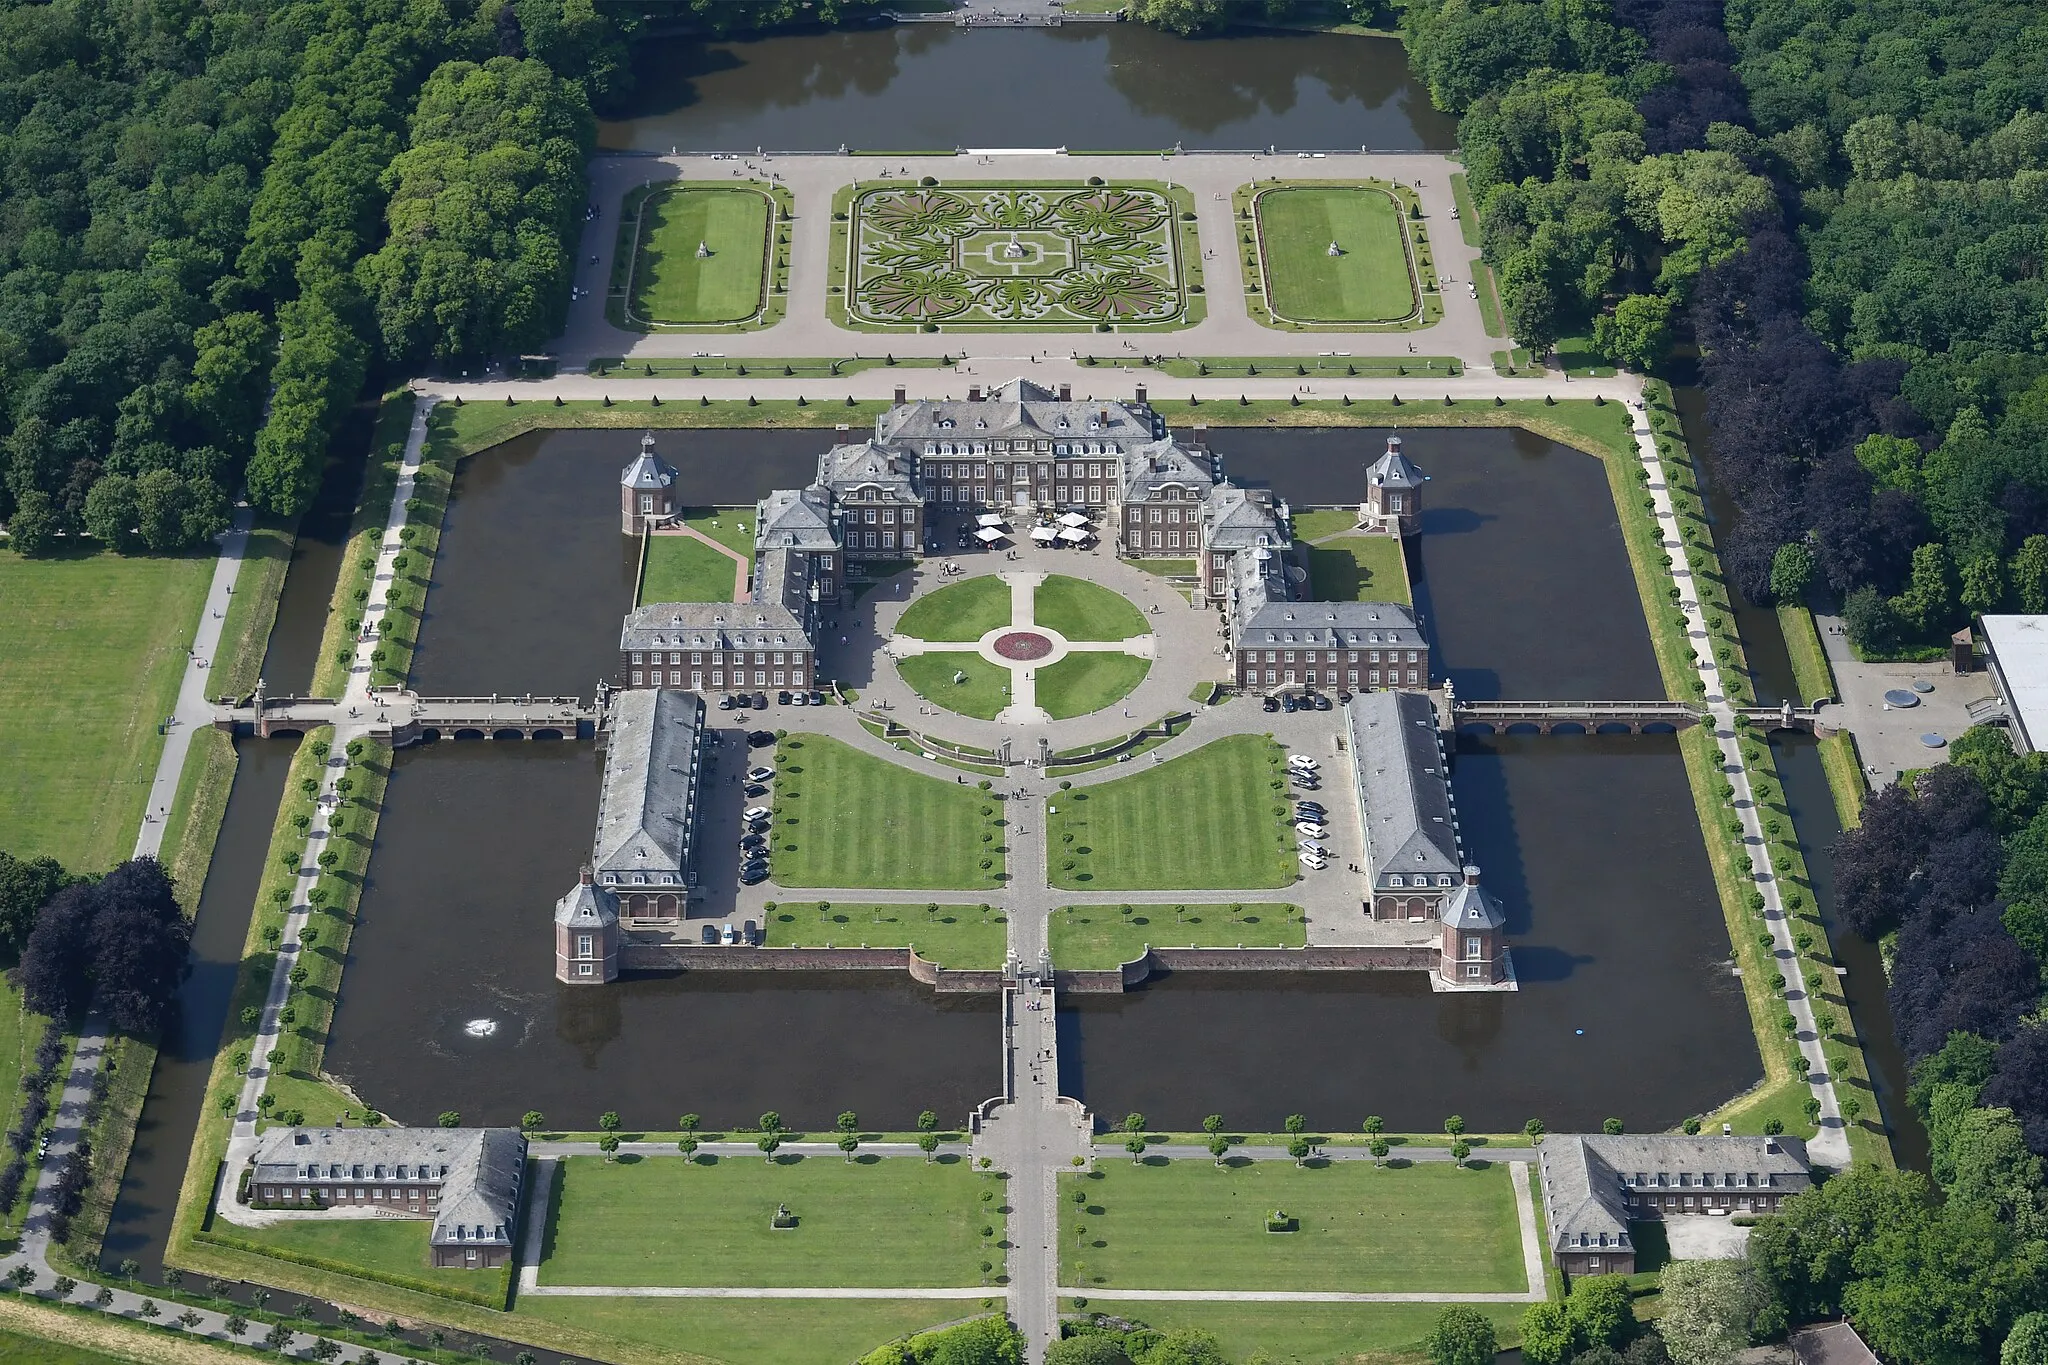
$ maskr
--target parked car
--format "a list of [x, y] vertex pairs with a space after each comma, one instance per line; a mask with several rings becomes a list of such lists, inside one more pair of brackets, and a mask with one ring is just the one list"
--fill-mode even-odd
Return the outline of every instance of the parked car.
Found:
[[1327, 837], [1327, 827], [1321, 824], [1303, 820], [1295, 823], [1295, 829], [1298, 834], [1305, 837], [1319, 840]]
[[776, 743], [776, 736], [772, 731], [764, 730], [756, 730], [748, 733], [746, 737], [747, 743], [750, 748], [755, 748], [771, 746]]
[[761, 931], [754, 920], [745, 920], [742, 929], [743, 941], [749, 945], [758, 945], [762, 939]]
[[768, 868], [763, 864], [750, 864], [741, 870], [739, 880], [742, 885], [751, 886], [756, 885], [766, 880], [768, 876]]
[[753, 697], [751, 704], [755, 710], [765, 709], [769, 703], [765, 692], [756, 692]]
[[768, 794], [769, 789], [764, 785], [758, 782], [748, 782], [743, 789], [743, 793], [746, 798], [753, 799], [762, 797]]
[[1354, 694], [1349, 691], [1340, 692], [1337, 699], [1340, 705], [1349, 705], [1353, 699]]
[[813, 690], [808, 695], [810, 706], [823, 706], [827, 704], [827, 700], [825, 694], [821, 691]]
[[771, 809], [765, 807], [755, 806], [744, 810], [742, 814], [744, 820], [750, 822], [770, 819], [773, 813]]
[[734, 926], [730, 923], [722, 925], [721, 942], [725, 945], [734, 945], [737, 941], [737, 933]]
[[792, 704], [792, 694], [786, 690], [777, 692], [776, 699], [777, 704], [786, 706]]
[[1281, 702], [1282, 709], [1288, 713], [1295, 713], [1299, 708], [1299, 704], [1293, 696], [1290, 694], [1282, 697]]
[[771, 768], [756, 766], [748, 771], [746, 775], [749, 781], [757, 783], [766, 783], [772, 780], [775, 774]]
[[731, 692], [720, 696], [718, 706], [720, 710], [734, 710], [739, 704], [738, 700]]
[[716, 945], [719, 941], [718, 925], [707, 923], [702, 926], [701, 933], [701, 942], [708, 945]]
[[1296, 802], [1297, 812], [1313, 812], [1319, 816], [1325, 812], [1325, 808], [1320, 802], [1303, 799]]
[[1328, 867], [1328, 860], [1324, 857], [1313, 856], [1305, 849], [1299, 856], [1298, 860], [1305, 866], [1312, 870], [1323, 870]]
[[1279, 700], [1269, 695], [1262, 698], [1262, 707], [1265, 712], [1272, 713], [1280, 711], [1281, 707]]
[[1332, 702], [1327, 695], [1315, 694], [1312, 700], [1316, 710], [1320, 712], [1326, 712], [1332, 709]]
[[800, 691], [792, 693], [792, 704], [799, 707], [803, 707], [809, 705], [807, 693]]

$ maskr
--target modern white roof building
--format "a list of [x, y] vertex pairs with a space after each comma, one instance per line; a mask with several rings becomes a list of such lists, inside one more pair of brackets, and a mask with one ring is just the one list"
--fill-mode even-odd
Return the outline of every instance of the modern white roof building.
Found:
[[2048, 745], [2048, 615], [1986, 615], [1980, 618], [1987, 646], [1987, 660], [1994, 684], [2009, 716], [2013, 747], [2020, 753], [2032, 753]]

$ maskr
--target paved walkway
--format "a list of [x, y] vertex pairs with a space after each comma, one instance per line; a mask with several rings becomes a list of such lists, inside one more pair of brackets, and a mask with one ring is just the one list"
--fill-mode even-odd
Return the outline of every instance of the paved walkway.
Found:
[[[1958, 676], [1946, 659], [1917, 663], [1866, 662], [1856, 659], [1840, 617], [1816, 615], [1816, 623], [1838, 690], [1839, 711], [1829, 707], [1828, 721], [1852, 730], [1868, 782], [1874, 791], [1890, 784], [1903, 772], [1947, 761], [1947, 748], [1925, 746], [1920, 737], [1933, 732], [1952, 742], [1974, 723], [1972, 709], [1994, 703], [1995, 694], [1988, 670]], [[1912, 691], [1915, 682], [1932, 683], [1933, 691], [1915, 694], [1919, 704], [1905, 710], [1891, 705], [1884, 694], [1894, 690]]]
[[[827, 155], [755, 156], [715, 162], [707, 157], [598, 156], [589, 163], [590, 195], [601, 213], [586, 225], [577, 255], [577, 295], [557, 350], [562, 369], [579, 371], [598, 358], [688, 358], [696, 355], [839, 358], [888, 352], [901, 356], [971, 355], [1010, 358], [1066, 356], [1072, 352], [1230, 356], [1311, 355], [1328, 351], [1364, 356], [1455, 355], [1474, 369], [1491, 367], [1491, 354], [1509, 343], [1488, 336], [1467, 283], [1476, 272], [1477, 249], [1466, 246], [1453, 214], [1452, 161], [1435, 153], [1337, 154], [1313, 157], [1287, 155], [1093, 156], [1082, 159], [1046, 154], [874, 158]], [[825, 316], [834, 240], [830, 203], [835, 192], [851, 183], [899, 185], [929, 175], [948, 182], [1130, 180], [1165, 181], [1190, 190], [1195, 202], [1206, 317], [1181, 331], [1104, 335], [1079, 327], [1064, 333], [864, 332], [840, 326]], [[1279, 330], [1255, 323], [1247, 314], [1239, 259], [1241, 226], [1230, 198], [1239, 185], [1271, 180], [1390, 179], [1417, 189], [1443, 291], [1444, 319], [1419, 331], [1331, 332]], [[735, 178], [779, 183], [793, 194], [787, 314], [774, 326], [731, 333], [639, 333], [615, 328], [604, 315], [624, 195], [643, 183], [687, 181], [730, 185]]]

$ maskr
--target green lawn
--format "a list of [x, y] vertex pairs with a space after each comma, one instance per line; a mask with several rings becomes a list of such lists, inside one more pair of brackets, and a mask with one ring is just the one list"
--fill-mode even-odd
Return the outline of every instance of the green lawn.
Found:
[[[1011, 670], [990, 663], [978, 655], [958, 650], [908, 656], [896, 662], [897, 671], [918, 695], [934, 704], [977, 719], [991, 720], [1011, 701], [1005, 689], [1011, 684]], [[965, 681], [956, 681], [956, 674], [965, 674]]]
[[766, 942], [771, 946], [914, 946], [921, 957], [950, 968], [1001, 968], [1007, 945], [1006, 917], [995, 907], [940, 905], [933, 911], [925, 904], [830, 904], [821, 912], [819, 902], [780, 902], [766, 917]]
[[648, 536], [645, 561], [637, 602], [642, 603], [729, 602], [737, 600], [736, 588], [745, 569], [720, 550], [689, 537], [674, 535]]
[[[1307, 322], [1387, 322], [1407, 317], [1417, 308], [1396, 203], [1383, 191], [1369, 188], [1297, 187], [1269, 190], [1258, 197], [1255, 210], [1263, 265], [1273, 309], [1282, 318]], [[1326, 251], [1334, 240], [1344, 254], [1332, 258]]]
[[10, 1365], [125, 1365], [132, 1357], [117, 1357], [65, 1343], [19, 1335], [10, 1331], [0, 1330], [0, 1360]]
[[694, 530], [730, 548], [750, 561], [754, 551], [754, 507], [684, 508], [683, 521]]
[[1263, 888], [1290, 885], [1295, 879], [1294, 839], [1280, 791], [1284, 751], [1263, 736], [1240, 735], [1223, 738], [1161, 765], [1098, 785], [1059, 794], [1049, 826], [1053, 886], [1106, 891], [1125, 889]]
[[1034, 622], [1075, 642], [1112, 642], [1152, 633], [1143, 615], [1129, 600], [1099, 585], [1065, 575], [1051, 575], [1034, 590]]
[[18, 857], [53, 856], [73, 872], [102, 872], [130, 855], [163, 741], [156, 726], [172, 709], [214, 561], [210, 556], [159, 558], [102, 553], [30, 560], [0, 549], [0, 774], [0, 844]]
[[1410, 603], [1411, 597], [1401, 540], [1389, 535], [1340, 536], [1306, 548], [1314, 601], [1364, 601]]
[[1193, 577], [1198, 571], [1197, 561], [1189, 559], [1132, 558], [1122, 560], [1122, 562], [1155, 575], [1165, 577]]
[[1123, 653], [1073, 652], [1059, 661], [1036, 671], [1036, 702], [1056, 720], [1087, 714], [1118, 702], [1144, 681], [1152, 661]]
[[[516, 1315], [600, 1335], [585, 1351], [602, 1350], [604, 1336], [633, 1345], [635, 1359], [706, 1359], [729, 1365], [843, 1365], [886, 1342], [984, 1310], [974, 1301], [867, 1300], [863, 1301], [620, 1299], [531, 1297], [519, 1300]], [[1001, 1289], [991, 1289], [991, 1304], [1001, 1305]], [[501, 1331], [519, 1337], [516, 1320]]]
[[[1218, 1337], [1227, 1360], [1251, 1360], [1261, 1353], [1274, 1362], [1373, 1362], [1377, 1365], [1427, 1359], [1424, 1343], [1444, 1305], [1425, 1303], [1381, 1303], [1352, 1305], [1206, 1302], [1170, 1302], [1110, 1303], [1097, 1301], [1089, 1306], [1166, 1332], [1185, 1327], [1206, 1330]], [[1518, 1343], [1520, 1319], [1526, 1304], [1479, 1304], [1474, 1306], [1492, 1320], [1502, 1347]]]
[[1129, 917], [1116, 905], [1068, 906], [1054, 913], [1049, 922], [1049, 940], [1055, 963], [1066, 969], [1107, 969], [1135, 959], [1146, 946], [1175, 947], [1302, 946], [1306, 938], [1300, 907], [1277, 903], [1247, 903], [1234, 907], [1226, 904], [1132, 905]]
[[809, 736], [784, 740], [780, 753], [788, 759], [775, 786], [776, 846], [774, 881], [783, 886], [935, 888], [971, 889], [996, 885], [1003, 868], [1002, 801], [974, 787], [925, 776], [830, 738]]
[[[1439, 1161], [1394, 1169], [1356, 1161], [1301, 1168], [1289, 1161], [1242, 1162], [1220, 1168], [1204, 1157], [1170, 1162], [1102, 1159], [1094, 1172], [1060, 1180], [1062, 1285], [1162, 1289], [1275, 1289], [1352, 1292], [1515, 1292], [1526, 1288], [1509, 1168], [1462, 1169]], [[1298, 1220], [1298, 1230], [1284, 1235], [1265, 1232], [1264, 1217], [1277, 1208]], [[1086, 1204], [1074, 1201], [1075, 1190], [1086, 1192]]]
[[1008, 625], [1012, 620], [1010, 585], [993, 575], [975, 577], [926, 593], [911, 604], [898, 621], [896, 633], [935, 642], [973, 642], [995, 629]]
[[[589, 1156], [565, 1160], [540, 1268], [541, 1283], [574, 1285], [959, 1287], [982, 1283], [979, 1261], [992, 1258], [1002, 1235], [1001, 1185], [960, 1158], [928, 1163], [920, 1156], [856, 1159], [781, 1155], [772, 1161], [762, 1158], [661, 1158], [611, 1163]], [[771, 1229], [771, 1216], [780, 1203], [799, 1219], [793, 1230]], [[998, 1197], [984, 1204], [978, 1196], [986, 1189]]]
[[[642, 207], [642, 223], [633, 275], [631, 307], [635, 317], [653, 323], [700, 324], [740, 321], [761, 309], [770, 202], [761, 193], [742, 189], [674, 188], [648, 196]], [[712, 254], [701, 259], [696, 252], [702, 242]]]
[[429, 1247], [430, 1221], [425, 1219], [381, 1219], [307, 1220], [281, 1222], [264, 1228], [225, 1226], [219, 1230], [236, 1242], [317, 1258], [341, 1266], [360, 1266], [375, 1272], [487, 1295], [502, 1295], [508, 1279], [508, 1270], [437, 1269], [431, 1265]]

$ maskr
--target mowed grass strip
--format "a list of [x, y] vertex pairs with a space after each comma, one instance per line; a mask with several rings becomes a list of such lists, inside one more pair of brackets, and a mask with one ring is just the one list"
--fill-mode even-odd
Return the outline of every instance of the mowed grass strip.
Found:
[[[1302, 1167], [1290, 1161], [1242, 1161], [1219, 1168], [1206, 1158], [1170, 1161], [1154, 1158], [1139, 1164], [1105, 1158], [1090, 1175], [1062, 1177], [1060, 1202], [1062, 1285], [1157, 1289], [1299, 1290], [1333, 1292], [1511, 1292], [1527, 1290], [1508, 1166], [1463, 1169], [1441, 1161], [1386, 1169], [1361, 1161]], [[1299, 1223], [1292, 1233], [1268, 1233], [1264, 1218], [1279, 1209]]]
[[1049, 824], [1050, 881], [1060, 888], [1097, 890], [1236, 889], [1280, 887], [1295, 881], [1294, 834], [1273, 812], [1283, 801], [1271, 784], [1283, 781], [1284, 750], [1262, 735], [1239, 735], [1222, 738], [1167, 763], [1100, 784], [1059, 794]]
[[502, 1294], [509, 1276], [509, 1269], [477, 1270], [432, 1266], [429, 1241], [432, 1224], [428, 1219], [381, 1219], [311, 1220], [284, 1221], [262, 1228], [230, 1226], [222, 1231], [238, 1243], [278, 1249], [323, 1260], [485, 1294]]
[[[956, 1287], [980, 1284], [983, 1247], [1001, 1239], [1000, 1186], [959, 1157], [927, 1163], [922, 1156], [843, 1158], [780, 1155], [774, 1160], [746, 1157], [656, 1158], [608, 1163], [597, 1157], [565, 1160], [539, 1273], [543, 1285], [818, 1287]], [[775, 1231], [769, 1224], [777, 1205], [786, 1205], [799, 1221], [795, 1229]], [[984, 1189], [999, 1196], [985, 1205], [978, 1199]]]
[[104, 872], [131, 853], [163, 740], [156, 727], [172, 710], [215, 558], [209, 555], [174, 557], [119, 556], [109, 552], [31, 559], [0, 549], [0, 775], [0, 826], [8, 852], [22, 858], [51, 855], [73, 872]]
[[1148, 674], [1151, 660], [1121, 653], [1073, 652], [1057, 662], [1036, 671], [1036, 703], [1056, 720], [1084, 715], [1116, 703], [1137, 687]]
[[[757, 191], [738, 189], [677, 188], [652, 195], [644, 202], [631, 304], [633, 315], [648, 322], [688, 324], [731, 322], [751, 317], [761, 306], [770, 212], [768, 199]], [[712, 253], [707, 258], [696, 255], [700, 242]]]
[[[1216, 1335], [1228, 1360], [1246, 1360], [1261, 1352], [1275, 1361], [1353, 1362], [1417, 1361], [1427, 1358], [1426, 1341], [1444, 1304], [1428, 1303], [1316, 1304], [1151, 1301], [1118, 1306], [1161, 1332], [1193, 1327]], [[1520, 1319], [1526, 1304], [1472, 1304], [1493, 1322], [1501, 1346], [1510, 1347], [1519, 1342]]]
[[[771, 1360], [777, 1365], [845, 1365], [884, 1343], [956, 1319], [975, 1310], [975, 1301], [861, 1300], [828, 1301], [707, 1299], [557, 1298], [535, 1296], [518, 1301], [517, 1316], [610, 1337], [639, 1349], [627, 1359], [715, 1361], [730, 1365], [754, 1365]], [[991, 1304], [1001, 1303], [1001, 1289], [991, 1288]], [[516, 1324], [505, 1335], [519, 1336]]]
[[1389, 535], [1340, 536], [1306, 547], [1313, 597], [1317, 601], [1366, 601], [1410, 604], [1411, 596], [1400, 540]]
[[744, 571], [743, 566], [716, 547], [689, 536], [675, 535], [649, 536], [638, 600], [641, 604], [669, 602], [732, 602]]
[[990, 631], [1012, 623], [1012, 596], [1009, 584], [992, 575], [968, 579], [922, 595], [905, 610], [896, 627], [896, 633], [932, 642], [975, 642]]
[[1150, 627], [1136, 606], [1118, 594], [1096, 584], [1066, 575], [1052, 575], [1038, 585], [1034, 595], [1034, 621], [1074, 642], [1113, 642], [1151, 633]]
[[1048, 928], [1050, 945], [1057, 964], [1068, 969], [1109, 969], [1135, 959], [1146, 947], [1303, 947], [1306, 928], [1299, 907], [1277, 903], [1159, 905], [1155, 904], [1068, 906], [1052, 914]]
[[[992, 664], [976, 654], [959, 651], [945, 651], [911, 656], [897, 661], [898, 672], [917, 694], [929, 702], [964, 715], [985, 720], [993, 719], [1011, 700], [1005, 691], [1012, 679], [1011, 670]], [[955, 679], [964, 673], [964, 681]]]
[[1004, 868], [1002, 799], [978, 788], [924, 776], [884, 759], [869, 756], [838, 740], [813, 735], [785, 740], [781, 749], [786, 758], [775, 784], [774, 880], [784, 886], [974, 889], [996, 885]]
[[[1417, 306], [1395, 201], [1383, 191], [1364, 188], [1301, 188], [1270, 189], [1257, 197], [1255, 209], [1259, 245], [1272, 308], [1281, 318], [1309, 322], [1389, 322], [1410, 316]], [[1343, 254], [1327, 255], [1333, 241]]]
[[869, 946], [874, 947], [913, 946], [921, 957], [942, 966], [965, 969], [1002, 967], [1007, 945], [1006, 917], [991, 905], [871, 904], [841, 904], [781, 901], [766, 917], [766, 942], [771, 947]]

